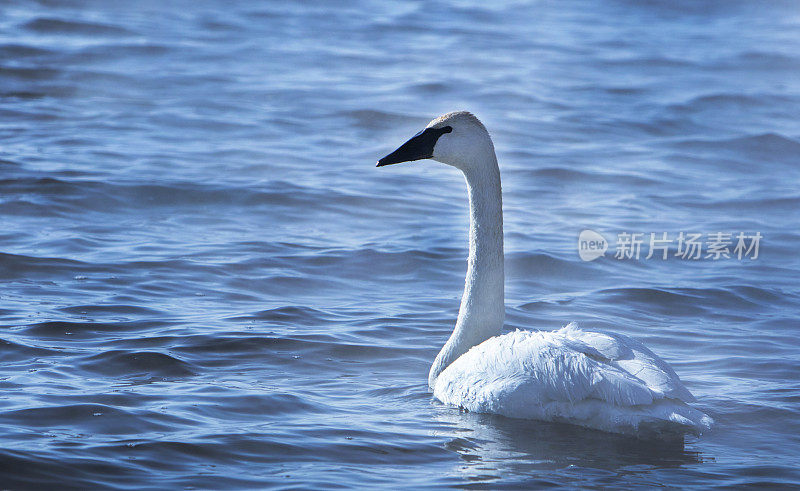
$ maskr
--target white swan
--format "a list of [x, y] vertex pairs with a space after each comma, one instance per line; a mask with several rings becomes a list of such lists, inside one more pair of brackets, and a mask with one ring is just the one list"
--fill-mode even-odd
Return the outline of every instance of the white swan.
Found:
[[573, 324], [552, 332], [516, 331], [499, 336], [504, 320], [504, 283], [503, 222], [500, 174], [492, 140], [482, 123], [472, 113], [461, 111], [446, 114], [430, 122], [424, 130], [378, 162], [379, 166], [430, 158], [460, 169], [465, 176], [470, 204], [469, 255], [465, 287], [454, 331], [437, 356], [431, 368], [428, 382], [436, 399], [471, 411], [498, 414], [510, 417], [564, 422], [611, 432], [645, 435], [670, 435], [701, 432], [714, 422], [710, 417], [686, 404], [694, 399], [670, 366], [637, 341], [622, 335], [583, 331]]

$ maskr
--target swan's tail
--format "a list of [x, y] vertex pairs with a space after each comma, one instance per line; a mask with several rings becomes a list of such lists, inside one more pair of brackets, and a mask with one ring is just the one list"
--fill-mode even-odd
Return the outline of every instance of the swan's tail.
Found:
[[[714, 420], [710, 416], [679, 401], [666, 400], [661, 401], [648, 411], [652, 416], [643, 418], [636, 427], [635, 434], [638, 438], [649, 439], [655, 438], [662, 439], [669, 439], [681, 437], [686, 434], [698, 436], [712, 427]], [[662, 407], [667, 414], [657, 414]]]

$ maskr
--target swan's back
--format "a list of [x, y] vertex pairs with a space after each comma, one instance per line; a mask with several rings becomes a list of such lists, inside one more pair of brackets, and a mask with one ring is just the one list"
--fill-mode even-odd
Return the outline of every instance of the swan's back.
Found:
[[583, 331], [571, 324], [555, 332], [538, 332], [518, 331], [494, 337], [474, 347], [455, 361], [440, 374], [434, 385], [434, 396], [443, 402], [459, 406], [470, 411], [499, 414], [512, 417], [566, 422], [603, 430], [624, 433], [697, 433], [711, 426], [711, 418], [685, 404], [694, 399], [669, 366], [639, 342], [625, 336]]

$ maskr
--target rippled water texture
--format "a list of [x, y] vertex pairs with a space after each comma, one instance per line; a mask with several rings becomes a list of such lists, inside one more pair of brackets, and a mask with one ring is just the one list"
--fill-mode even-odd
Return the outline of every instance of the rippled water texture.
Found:
[[[448, 486], [474, 487], [800, 485], [800, 385], [798, 210], [800, 203], [800, 7], [794, 2], [407, 2], [40, 2], [0, 2], [0, 486], [158, 488]], [[454, 324], [465, 271], [467, 212], [463, 180], [453, 169], [428, 161], [376, 170], [373, 164], [441, 112], [468, 108], [480, 116], [494, 136], [504, 181], [507, 267], [507, 329], [553, 329], [573, 321], [637, 337], [672, 364], [718, 426], [678, 447], [641, 442], [571, 427], [467, 414], [432, 401], [426, 387], [427, 368]], [[614, 259], [581, 262], [575, 244], [582, 229], [596, 230], [612, 240], [619, 232], [759, 232], [764, 236], [757, 260]]]

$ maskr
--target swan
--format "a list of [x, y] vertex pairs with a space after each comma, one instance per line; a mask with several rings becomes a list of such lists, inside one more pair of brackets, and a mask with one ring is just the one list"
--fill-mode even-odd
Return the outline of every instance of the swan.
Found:
[[553, 332], [518, 330], [501, 335], [504, 319], [504, 265], [501, 179], [493, 143], [487, 130], [477, 117], [465, 110], [445, 114], [433, 120], [420, 132], [377, 163], [378, 167], [430, 158], [459, 169], [465, 177], [469, 201], [469, 254], [465, 286], [455, 327], [431, 366], [428, 383], [434, 397], [443, 403], [474, 412], [499, 414], [508, 417], [560, 422], [616, 433], [652, 436], [698, 434], [711, 427], [714, 419], [688, 405], [694, 398], [670, 366], [638, 341], [623, 335], [582, 330], [573, 323]]

